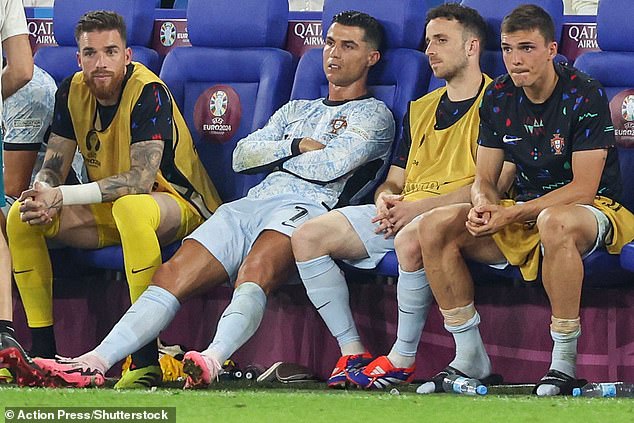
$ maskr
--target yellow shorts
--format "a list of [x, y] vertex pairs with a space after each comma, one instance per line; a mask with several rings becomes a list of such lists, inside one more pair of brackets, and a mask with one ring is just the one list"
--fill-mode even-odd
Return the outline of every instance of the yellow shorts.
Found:
[[[509, 263], [520, 267], [523, 278], [527, 281], [531, 281], [537, 278], [541, 253], [541, 242], [539, 233], [535, 222], [515, 223], [508, 225], [492, 236], [494, 241]], [[622, 246], [634, 239], [634, 215], [619, 203], [605, 197], [597, 196], [592, 205], [606, 216], [610, 222], [611, 228], [611, 239], [607, 240], [605, 247], [610, 254], [619, 254]], [[502, 200], [501, 205], [508, 207], [516, 203], [512, 200]], [[604, 235], [609, 232], [605, 231]]]

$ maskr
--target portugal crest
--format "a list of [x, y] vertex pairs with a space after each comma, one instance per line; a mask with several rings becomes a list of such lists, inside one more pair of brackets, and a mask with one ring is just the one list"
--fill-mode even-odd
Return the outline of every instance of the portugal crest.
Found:
[[347, 126], [347, 123], [346, 116], [341, 116], [343, 117], [333, 119], [330, 123], [331, 127], [330, 133], [334, 135], [338, 135], [341, 130], [345, 130]]
[[565, 142], [564, 138], [561, 137], [560, 134], [553, 134], [553, 137], [550, 141], [551, 148], [555, 155], [559, 155], [563, 154], [563, 150], [565, 146]]

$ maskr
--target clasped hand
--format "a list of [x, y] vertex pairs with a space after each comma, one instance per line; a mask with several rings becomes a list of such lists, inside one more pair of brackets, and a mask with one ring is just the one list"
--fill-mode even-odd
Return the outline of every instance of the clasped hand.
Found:
[[508, 215], [508, 208], [494, 204], [486, 204], [484, 205], [474, 206], [469, 211], [465, 225], [470, 234], [476, 237], [489, 236], [497, 232], [509, 223]]
[[377, 215], [372, 219], [372, 223], [379, 223], [374, 233], [383, 233], [386, 239], [395, 235], [417, 215], [417, 211], [411, 202], [403, 202], [403, 195], [389, 194], [380, 194], [376, 201]]
[[51, 187], [47, 184], [36, 181], [33, 187], [23, 192], [20, 196], [18, 200], [22, 203], [20, 207], [20, 216], [22, 221], [26, 222], [30, 225], [42, 225], [51, 223], [54, 217], [58, 214], [62, 204], [62, 195], [60, 189], [56, 187]]

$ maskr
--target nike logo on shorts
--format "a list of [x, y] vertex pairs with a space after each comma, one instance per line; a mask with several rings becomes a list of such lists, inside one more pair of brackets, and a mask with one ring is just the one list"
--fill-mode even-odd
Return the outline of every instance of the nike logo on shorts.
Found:
[[21, 274], [31, 272], [35, 269], [32, 268], [31, 269], [21, 270], [13, 270], [13, 274], [18, 275], [16, 274]]

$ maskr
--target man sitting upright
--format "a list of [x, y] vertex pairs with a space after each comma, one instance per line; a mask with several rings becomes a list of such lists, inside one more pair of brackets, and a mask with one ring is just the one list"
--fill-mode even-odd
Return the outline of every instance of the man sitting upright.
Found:
[[[453, 334], [457, 352], [449, 368], [471, 377], [484, 378], [491, 373], [491, 365], [479, 332], [480, 317], [475, 308], [473, 281], [465, 260], [504, 265], [508, 263], [519, 266], [525, 280], [536, 280], [541, 257], [542, 279], [552, 310], [550, 333], [554, 343], [550, 368], [534, 389], [539, 396], [570, 394], [574, 386], [584, 383], [576, 379], [577, 340], [581, 333], [580, 300], [583, 277], [583, 258], [598, 248], [606, 247], [609, 253], [618, 253], [623, 245], [634, 238], [634, 216], [618, 202], [621, 186], [618, 158], [606, 92], [597, 81], [571, 67], [554, 63], [557, 47], [553, 21], [546, 11], [536, 5], [521, 5], [505, 17], [501, 27], [501, 44], [504, 62], [508, 73], [498, 78], [487, 88], [480, 110], [480, 125], [476, 177], [471, 194], [471, 202], [437, 209], [424, 217], [419, 226], [419, 235], [430, 285], [443, 315], [446, 329]], [[497, 185], [504, 159], [511, 159], [517, 167], [515, 200], [502, 200]], [[420, 387], [419, 392], [441, 391], [442, 376]]]
[[[24, 192], [9, 212], [7, 223], [9, 246], [13, 260], [13, 273], [23, 302], [32, 336], [31, 355], [52, 358], [56, 353], [53, 325], [52, 274], [46, 239], [53, 239], [74, 247], [91, 249], [120, 244], [123, 250], [126, 274], [132, 303], [144, 292], [161, 261], [160, 245], [182, 239], [215, 210], [220, 200], [195, 150], [190, 133], [168, 89], [159, 78], [140, 63], [131, 62], [131, 50], [126, 45], [126, 27], [122, 16], [110, 11], [93, 11], [82, 15], [74, 31], [79, 50], [77, 56], [81, 71], [63, 81], [57, 92], [51, 134], [42, 168], [36, 175], [33, 188]], [[162, 379], [156, 356], [157, 345], [153, 342], [132, 357], [133, 368], [117, 387], [128, 388], [156, 384]], [[84, 159], [90, 183], [79, 185], [63, 185], [78, 145]]]

